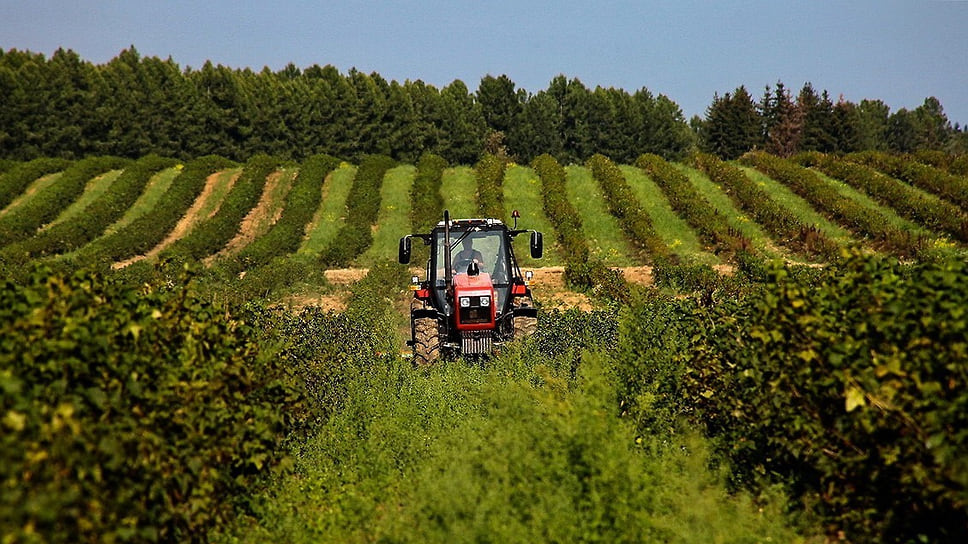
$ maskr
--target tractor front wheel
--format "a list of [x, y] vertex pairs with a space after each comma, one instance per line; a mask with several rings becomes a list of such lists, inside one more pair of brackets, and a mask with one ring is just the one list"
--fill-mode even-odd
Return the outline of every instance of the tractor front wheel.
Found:
[[441, 346], [439, 327], [436, 319], [432, 318], [418, 318], [414, 320], [414, 361], [417, 366], [429, 366], [438, 362], [440, 358]]
[[513, 325], [514, 329], [513, 338], [515, 341], [528, 338], [534, 335], [537, 329], [537, 318], [525, 316], [515, 316], [513, 319]]

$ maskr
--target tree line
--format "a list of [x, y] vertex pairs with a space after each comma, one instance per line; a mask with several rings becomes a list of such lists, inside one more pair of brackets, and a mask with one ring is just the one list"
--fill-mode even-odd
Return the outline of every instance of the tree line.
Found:
[[788, 157], [798, 152], [847, 153], [861, 151], [888, 151], [896, 153], [913, 153], [921, 151], [942, 151], [954, 154], [968, 153], [968, 127], [952, 126], [937, 98], [929, 97], [914, 110], [902, 108], [894, 112], [880, 99], [863, 99], [858, 105], [840, 97], [835, 104], [827, 91], [817, 92], [808, 81], [795, 97], [781, 81], [773, 87], [767, 86], [759, 101], [755, 101], [743, 85], [723, 96], [715, 95], [704, 119], [694, 117], [690, 123], [698, 136], [700, 148], [726, 159], [734, 159], [753, 149], [763, 150], [778, 156]]
[[322, 153], [356, 161], [375, 153], [413, 164], [425, 153], [435, 153], [453, 164], [474, 164], [485, 151], [527, 162], [546, 152], [564, 163], [581, 163], [599, 152], [621, 163], [630, 163], [645, 152], [676, 159], [698, 147], [729, 159], [751, 148], [773, 149], [782, 156], [794, 150], [894, 150], [939, 149], [959, 151], [967, 147], [963, 130], [948, 123], [935, 98], [913, 112], [902, 109], [891, 115], [882, 101], [831, 104], [827, 96], [801, 92], [795, 102], [781, 84], [757, 105], [743, 88], [714, 99], [705, 118], [686, 121], [677, 103], [643, 88], [631, 93], [618, 88], [588, 87], [578, 79], [557, 75], [546, 89], [533, 93], [518, 87], [507, 75], [482, 77], [474, 93], [459, 79], [439, 89], [420, 80], [399, 82], [352, 69], [344, 74], [331, 65], [300, 69], [291, 63], [279, 71], [231, 68], [207, 62], [200, 68], [182, 67], [170, 59], [143, 56], [132, 46], [105, 64], [95, 65], [70, 50], [59, 49], [48, 58], [42, 54], [17, 50], [0, 51], [0, 159], [28, 160], [39, 157], [80, 158], [94, 154], [134, 158], [150, 154], [188, 159], [214, 153], [240, 162], [260, 153], [299, 160]]

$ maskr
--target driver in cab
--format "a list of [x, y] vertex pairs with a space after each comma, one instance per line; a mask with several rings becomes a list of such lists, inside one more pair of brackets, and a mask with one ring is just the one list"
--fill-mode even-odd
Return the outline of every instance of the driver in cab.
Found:
[[467, 272], [467, 268], [471, 263], [475, 263], [479, 267], [483, 267], [483, 257], [480, 251], [473, 248], [472, 240], [469, 238], [465, 238], [462, 242], [462, 250], [455, 255], [456, 267], [456, 273], [461, 274]]

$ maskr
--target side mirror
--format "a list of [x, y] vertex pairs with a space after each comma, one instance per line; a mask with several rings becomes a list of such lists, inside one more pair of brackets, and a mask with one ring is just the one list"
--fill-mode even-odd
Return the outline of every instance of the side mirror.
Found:
[[398, 260], [400, 264], [409, 264], [411, 259], [411, 239], [408, 235], [400, 239], [399, 245]]
[[532, 258], [539, 259], [543, 256], [543, 237], [541, 232], [536, 231], [532, 231], [530, 238], [530, 254]]

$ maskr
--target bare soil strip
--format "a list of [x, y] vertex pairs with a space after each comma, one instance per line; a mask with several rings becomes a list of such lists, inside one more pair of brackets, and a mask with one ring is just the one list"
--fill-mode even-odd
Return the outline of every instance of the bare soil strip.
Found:
[[281, 217], [285, 195], [296, 174], [296, 169], [286, 171], [277, 170], [268, 176], [259, 201], [253, 209], [243, 219], [238, 233], [220, 252], [204, 260], [206, 266], [216, 259], [227, 256], [240, 250], [267, 231]]
[[[186, 213], [164, 240], [144, 255], [139, 255], [113, 264], [111, 268], [116, 269], [123, 268], [141, 260], [154, 257], [173, 243], [187, 234], [195, 224], [202, 220], [212, 216], [218, 211], [221, 203], [216, 203], [205, 217], [201, 217], [201, 211], [211, 204], [210, 200], [217, 187], [222, 172], [217, 172], [210, 175], [206, 180], [203, 190]], [[227, 194], [243, 171], [239, 169], [229, 180], [226, 189], [222, 195]]]

